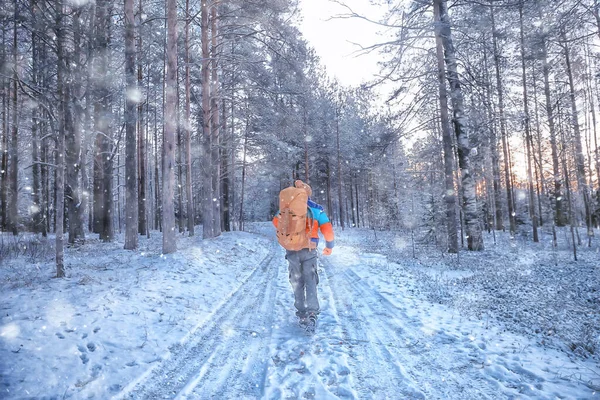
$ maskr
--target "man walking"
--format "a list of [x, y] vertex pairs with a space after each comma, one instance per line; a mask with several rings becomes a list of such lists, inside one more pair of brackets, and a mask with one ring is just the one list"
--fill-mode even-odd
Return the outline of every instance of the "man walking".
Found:
[[296, 312], [300, 325], [310, 332], [314, 332], [318, 315], [320, 310], [317, 295], [317, 285], [319, 281], [317, 269], [317, 247], [319, 240], [319, 229], [323, 235], [326, 242], [322, 255], [330, 255], [334, 246], [334, 235], [332, 225], [322, 206], [311, 200], [312, 190], [310, 186], [300, 180], [296, 180], [293, 187], [282, 190], [279, 197], [279, 212], [273, 219], [273, 223], [277, 230], [278, 241], [286, 250], [286, 258], [289, 264], [289, 278], [294, 292]]

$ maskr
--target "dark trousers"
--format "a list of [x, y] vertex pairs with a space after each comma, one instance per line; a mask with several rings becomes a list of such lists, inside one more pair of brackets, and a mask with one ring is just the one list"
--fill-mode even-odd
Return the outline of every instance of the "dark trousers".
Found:
[[286, 250], [286, 258], [289, 263], [289, 278], [293, 289], [295, 300], [294, 304], [297, 310], [296, 315], [300, 317], [304, 317], [310, 313], [318, 314], [319, 310], [319, 304], [317, 296], [317, 287], [319, 280], [317, 269], [317, 249], [303, 249], [298, 251]]

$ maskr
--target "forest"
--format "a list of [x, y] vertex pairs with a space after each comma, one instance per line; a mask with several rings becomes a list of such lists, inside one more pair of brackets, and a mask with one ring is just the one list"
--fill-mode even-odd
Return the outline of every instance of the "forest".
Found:
[[[596, 0], [50, 0], [2, 0], [0, 14], [0, 397], [9, 399], [90, 398], [138, 399], [279, 398], [349, 399], [592, 399], [600, 396], [600, 131], [600, 2]], [[300, 328], [289, 254], [276, 239], [272, 220], [279, 212], [279, 193], [299, 179], [309, 185], [310, 209], [318, 210], [324, 240], [310, 253], [313, 305], [310, 333]], [[368, 23], [377, 33], [351, 44], [354, 50], [335, 67], [318, 41], [352, 40], [333, 28], [317, 40], [304, 22], [310, 5], [312, 19], [358, 31]], [[360, 84], [349, 84], [338, 75], [340, 65], [365, 77]], [[359, 71], [359, 59], [373, 61], [377, 72]]]
[[[1, 117], [0, 228], [9, 235], [33, 234], [55, 240], [56, 276], [65, 276], [64, 246], [79, 246], [92, 235], [109, 242], [123, 231], [125, 249], [135, 250], [144, 236], [162, 234], [164, 254], [175, 252], [180, 235], [214, 238], [227, 231], [244, 229], [244, 222], [269, 220], [277, 210], [277, 193], [298, 177], [310, 183], [336, 226], [411, 231], [417, 240], [437, 245], [449, 253], [484, 250], [483, 232], [506, 231], [537, 243], [540, 229], [551, 231], [556, 246], [556, 227], [568, 227], [574, 259], [580, 246], [592, 246], [600, 221], [600, 157], [596, 116], [600, 102], [599, 75], [600, 5], [594, 1], [571, 0], [401, 1], [372, 1], [386, 10], [382, 19], [370, 21], [381, 27], [382, 41], [357, 48], [360, 56], [380, 58], [381, 73], [358, 87], [344, 87], [331, 77], [297, 27], [300, 6], [295, 0], [194, 2], [74, 1], [17, 0], [5, 3], [0, 16], [2, 32], [0, 60]], [[0, 257], [3, 262], [20, 250], [4, 234]], [[342, 11], [335, 17], [369, 19], [338, 0]]]

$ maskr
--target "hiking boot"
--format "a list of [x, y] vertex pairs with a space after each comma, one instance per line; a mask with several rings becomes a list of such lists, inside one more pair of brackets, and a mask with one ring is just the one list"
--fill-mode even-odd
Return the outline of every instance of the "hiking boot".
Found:
[[316, 328], [317, 319], [317, 315], [314, 313], [310, 313], [306, 319], [307, 321], [305, 325], [305, 330], [310, 333], [314, 333]]
[[309, 316], [307, 315], [300, 315], [302, 316], [298, 316], [298, 323], [301, 325], [299, 326], [305, 327], [309, 322]]

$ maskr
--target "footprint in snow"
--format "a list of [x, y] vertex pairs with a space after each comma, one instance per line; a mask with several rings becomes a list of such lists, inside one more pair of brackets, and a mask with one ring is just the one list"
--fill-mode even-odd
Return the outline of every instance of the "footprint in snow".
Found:
[[62, 333], [58, 332], [57, 331], [56, 336], [60, 339], [64, 339], [65, 337]]

